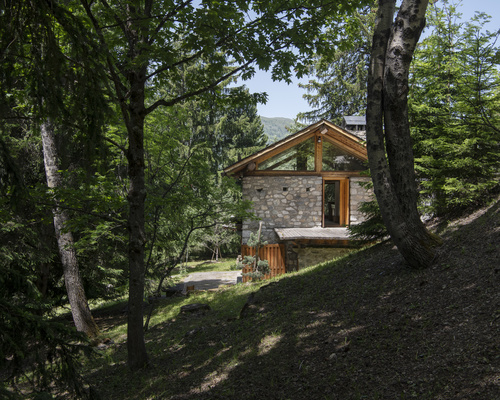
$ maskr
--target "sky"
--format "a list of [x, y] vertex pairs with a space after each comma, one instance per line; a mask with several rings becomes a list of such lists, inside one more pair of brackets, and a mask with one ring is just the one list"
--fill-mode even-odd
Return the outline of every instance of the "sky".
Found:
[[[268, 102], [264, 105], [258, 105], [258, 115], [266, 117], [283, 117], [293, 119], [300, 112], [308, 111], [311, 109], [302, 97], [306, 90], [298, 87], [299, 80], [295, 78], [290, 86], [284, 82], [273, 82], [270, 73], [263, 71], [258, 71], [250, 81], [240, 82], [249, 88], [251, 92], [266, 92], [268, 95]], [[463, 0], [462, 5], [458, 7], [458, 11], [462, 13], [464, 20], [468, 20], [474, 15], [475, 11], [483, 11], [491, 16], [491, 21], [487, 27], [491, 32], [500, 29], [500, 0]], [[308, 78], [306, 77], [300, 81], [307, 82]]]

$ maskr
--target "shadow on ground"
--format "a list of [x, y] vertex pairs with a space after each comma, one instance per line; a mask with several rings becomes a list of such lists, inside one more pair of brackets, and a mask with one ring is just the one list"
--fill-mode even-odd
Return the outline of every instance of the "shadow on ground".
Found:
[[[214, 319], [207, 315], [181, 316], [170, 322], [153, 327], [147, 335], [148, 348], [154, 349], [153, 367], [140, 373], [130, 373], [123, 362], [106, 366], [88, 377], [106, 399], [141, 399], [148, 398], [171, 399], [364, 399], [491, 399], [500, 398], [500, 262], [498, 245], [500, 241], [500, 213], [498, 203], [482, 214], [451, 227], [443, 233], [445, 242], [434, 265], [425, 271], [411, 271], [390, 243], [378, 245], [329, 266], [318, 267], [283, 279], [277, 284], [258, 291], [244, 318]], [[172, 331], [184, 331], [182, 337], [172, 338]]]

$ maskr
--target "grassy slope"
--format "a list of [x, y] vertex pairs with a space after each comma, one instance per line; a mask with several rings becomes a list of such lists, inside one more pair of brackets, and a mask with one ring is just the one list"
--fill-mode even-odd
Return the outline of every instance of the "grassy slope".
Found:
[[[151, 329], [146, 335], [148, 350], [152, 356], [152, 368], [136, 374], [128, 372], [125, 362], [125, 344], [120, 341], [119, 330], [109, 330], [118, 343], [101, 359], [96, 361], [86, 375], [106, 399], [348, 399], [499, 399], [500, 392], [500, 204], [492, 207], [439, 231], [445, 240], [433, 267], [423, 271], [413, 271], [406, 268], [401, 257], [389, 243], [378, 245], [332, 263], [285, 276], [279, 282], [258, 290], [259, 285], [244, 285], [217, 293], [208, 293], [191, 298], [186, 302], [208, 302], [213, 310], [204, 315], [179, 316], [177, 308], [187, 300], [178, 298], [160, 307]], [[251, 291], [257, 291], [253, 303], [242, 318], [236, 318]], [[113, 320], [113, 327], [124, 323], [124, 318], [111, 313], [102, 315], [101, 324]]]

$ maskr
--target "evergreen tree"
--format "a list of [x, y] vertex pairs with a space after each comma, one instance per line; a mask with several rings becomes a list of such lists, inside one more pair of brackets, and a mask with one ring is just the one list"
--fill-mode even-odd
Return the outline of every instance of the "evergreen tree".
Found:
[[229, 99], [235, 99], [228, 102], [216, 127], [216, 131], [221, 138], [221, 149], [224, 155], [222, 158], [219, 168], [232, 164], [250, 155], [266, 146], [267, 140], [261, 120], [257, 113], [257, 109], [256, 105], [259, 98], [249, 93], [248, 88], [242, 87], [228, 89]]
[[487, 20], [486, 14], [477, 14], [470, 22], [458, 23], [460, 15], [454, 6], [445, 2], [440, 8], [432, 7], [428, 19], [432, 32], [420, 45], [415, 55], [415, 61], [412, 70], [410, 98], [410, 114], [418, 174], [421, 190], [422, 201], [430, 212], [439, 215], [476, 203], [490, 190], [498, 184], [495, 176], [500, 156], [498, 149], [500, 120], [497, 112], [499, 101], [498, 49], [495, 44], [499, 33], [484, 32], [484, 25]]
[[[298, 85], [307, 91], [303, 96], [314, 110], [297, 115], [299, 119], [311, 122], [315, 122], [320, 119], [327, 119], [339, 125], [342, 121], [342, 117], [348, 115], [364, 115], [366, 107], [366, 85], [375, 14], [375, 3], [373, 5], [354, 12], [347, 21], [338, 26], [327, 28], [326, 34], [331, 43], [331, 47], [327, 53], [316, 54], [313, 59], [313, 63], [310, 67], [309, 74], [315, 76], [307, 83]], [[342, 39], [337, 38], [341, 31]]]
[[262, 222], [259, 222], [259, 228], [257, 233], [252, 232], [248, 241], [248, 245], [254, 249], [254, 256], [245, 256], [243, 260], [237, 264], [237, 268], [241, 268], [242, 269], [247, 266], [251, 266], [252, 270], [249, 272], [242, 274], [249, 277], [253, 280], [260, 280], [265, 278], [265, 274], [266, 275], [270, 273], [269, 261], [261, 259], [259, 254], [260, 248], [267, 245], [267, 241], [262, 241], [261, 235], [262, 227]]
[[[84, 142], [75, 140], [71, 143], [85, 146], [75, 146], [86, 159], [92, 158], [97, 140], [91, 140], [97, 137], [106, 107], [102, 96], [94, 93], [100, 82], [101, 74], [89, 72], [93, 48], [84, 41], [75, 40], [79, 35], [82, 26], [76, 19], [72, 19], [73, 29], [67, 32], [62, 31], [52, 18], [45, 2], [35, 2], [36, 6], [26, 2], [6, 2], [2, 17], [2, 37], [7, 45], [2, 50], [2, 65], [6, 67], [2, 75], [2, 97], [6, 100], [3, 104], [5, 108], [3, 134], [10, 139], [19, 134], [20, 129], [33, 130], [39, 133], [41, 128], [47, 128], [49, 119], [60, 127], [61, 136], [71, 137], [75, 132], [84, 131], [89, 140]], [[74, 276], [66, 276], [66, 283], [69, 295], [75, 290], [84, 296], [78, 296], [79, 302], [72, 301], [72, 306], [75, 313], [75, 321], [89, 321], [89, 325], [77, 323], [78, 328], [92, 335], [97, 334], [97, 328], [91, 317], [83, 319], [77, 316], [79, 308], [89, 310], [83, 288]], [[64, 157], [56, 157], [56, 137], [52, 135], [52, 151], [49, 163], [55, 167], [49, 170], [58, 171], [59, 160]], [[79, 63], [84, 64], [85, 68], [74, 68]], [[66, 55], [61, 50], [61, 43], [65, 47]], [[67, 248], [61, 248], [61, 254], [65, 254]], [[85, 114], [84, 109], [94, 111]], [[51, 183], [56, 181], [49, 177]], [[76, 275], [80, 275], [76, 267]], [[42, 129], [45, 133], [50, 130]]]
[[200, 143], [204, 142], [209, 145], [212, 150], [211, 155], [211, 170], [215, 175], [226, 166], [230, 165], [266, 146], [267, 138], [264, 134], [263, 126], [257, 113], [257, 103], [263, 99], [260, 94], [251, 94], [245, 86], [237, 87], [228, 87], [227, 83], [185, 103], [184, 107], [188, 110], [190, 125], [192, 132], [190, 140], [194, 143]]

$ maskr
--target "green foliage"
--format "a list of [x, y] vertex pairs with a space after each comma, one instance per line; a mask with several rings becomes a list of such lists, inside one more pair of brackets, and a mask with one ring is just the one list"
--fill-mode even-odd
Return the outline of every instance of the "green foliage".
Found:
[[[191, 99], [184, 104], [155, 110], [146, 121], [145, 132], [146, 187], [148, 194], [146, 201], [146, 234], [147, 239], [146, 251], [147, 263], [146, 278], [167, 280], [171, 272], [185, 257], [186, 252], [192, 253], [207, 247], [220, 248], [234, 240], [234, 234], [223, 227], [231, 227], [235, 220], [243, 218], [248, 215], [249, 203], [241, 200], [240, 189], [232, 179], [222, 177], [216, 172], [220, 163], [229, 156], [219, 144], [231, 139], [231, 131], [223, 133], [219, 130], [221, 120], [229, 121], [230, 117], [226, 115], [228, 98], [224, 96], [212, 102], [204, 96]], [[253, 110], [253, 101], [244, 93], [240, 99], [240, 117], [246, 119], [244, 101], [250, 101], [249, 108]]]
[[[496, 41], [499, 34], [483, 30], [487, 18], [486, 14], [478, 14], [470, 21], [461, 24], [457, 22], [460, 15], [454, 6], [446, 2], [432, 5], [426, 22], [432, 31], [419, 45], [414, 55], [410, 76], [409, 113], [418, 182], [420, 186], [420, 207], [425, 213], [439, 216], [479, 203], [487, 198], [487, 194], [499, 185], [498, 172], [500, 153], [500, 116], [498, 112], [500, 89]], [[384, 238], [386, 234], [377, 205], [374, 201], [362, 205], [361, 210], [367, 219], [363, 223], [349, 227], [351, 233], [355, 238], [366, 239]]]
[[313, 109], [312, 111], [299, 114], [298, 118], [305, 121], [314, 122], [320, 119], [327, 119], [337, 124], [341, 123], [343, 115], [364, 115], [366, 106], [366, 87], [367, 75], [375, 15], [372, 6], [355, 11], [341, 23], [327, 29], [325, 35], [332, 44], [328, 50], [318, 54], [313, 59], [309, 73], [316, 77], [305, 84], [298, 84], [307, 91], [304, 97]]
[[[358, 210], [363, 214], [364, 220], [358, 224], [353, 224], [348, 227], [349, 235], [356, 240], [368, 241], [381, 240], [389, 235], [383, 221], [377, 201], [374, 195], [371, 201], [361, 203]], [[371, 181], [360, 185], [366, 189], [374, 187]]]
[[478, 14], [469, 21], [462, 24], [456, 22], [459, 14], [454, 6], [445, 2], [440, 8], [432, 6], [428, 19], [428, 24], [432, 30], [431, 34], [423, 40], [415, 53], [411, 77], [410, 104], [410, 115], [417, 173], [421, 187], [422, 202], [426, 211], [439, 216], [477, 203], [498, 184], [497, 172], [500, 155], [498, 144], [500, 140], [500, 116], [497, 112], [500, 98], [500, 83], [498, 49], [495, 44], [499, 34], [483, 30], [488, 17], [484, 14]]
[[[87, 287], [96, 296], [103, 296], [107, 285], [121, 286], [126, 275], [140, 284], [130, 286], [132, 301], [141, 301], [144, 274], [159, 274], [162, 267], [176, 265], [192, 238], [192, 233], [247, 215], [248, 204], [239, 201], [237, 188], [216, 173], [220, 167], [240, 159], [267, 143], [254, 105], [265, 96], [249, 94], [244, 88], [223, 89], [230, 77], [239, 74], [245, 79], [253, 75], [256, 67], [271, 70], [274, 78], [288, 80], [293, 72], [303, 74], [306, 70], [303, 62], [314, 49], [326, 43], [318, 33], [326, 15], [341, 18], [352, 6], [346, 3], [300, 2], [177, 2], [151, 1], [143, 6], [125, 7], [99, 2], [52, 2], [6, 1], [1, 17], [1, 43], [8, 43], [1, 55], [1, 112], [10, 122], [2, 121], [0, 177], [2, 188], [12, 203], [1, 204], [8, 223], [15, 221], [13, 203], [18, 193], [31, 208], [19, 217], [25, 234], [33, 216], [44, 215], [43, 222], [48, 222], [53, 198], [71, 215], [71, 222], [65, 227], [74, 233], [81, 271]], [[29, 138], [47, 120], [55, 127], [64, 185], [51, 191], [43, 190], [39, 147], [34, 150], [33, 164], [19, 170], [20, 151], [12, 151], [13, 143]], [[48, 247], [48, 263], [55, 278], [47, 286], [62, 287], [54, 245]], [[29, 192], [18, 192], [17, 177], [28, 181]], [[127, 246], [132, 254], [129, 272], [124, 262]], [[62, 300], [59, 293], [46, 297], [52, 301]], [[146, 271], [142, 260], [145, 248], [147, 261]], [[5, 268], [16, 270], [12, 260]], [[35, 254], [26, 247], [21, 254]], [[135, 323], [143, 324], [141, 318], [134, 318]], [[139, 210], [133, 220], [131, 210]], [[32, 269], [41, 265], [33, 260]], [[9, 252], [17, 245], [10, 243]]]
[[91, 347], [84, 343], [84, 338], [65, 324], [54, 322], [36, 314], [46, 312], [47, 308], [37, 307], [27, 307], [22, 304], [12, 304], [11, 299], [6, 299], [2, 296], [0, 300], [0, 307], [2, 314], [0, 321], [2, 344], [0, 349], [2, 359], [0, 366], [3, 374], [8, 374], [3, 385], [9, 384], [11, 394], [13, 389], [17, 395], [48, 393], [66, 390], [80, 398], [90, 398], [88, 387], [79, 374], [80, 358], [82, 354], [91, 355]]
[[244, 86], [228, 89], [224, 89], [225, 99], [223, 106], [218, 110], [215, 122], [215, 132], [218, 147], [212, 146], [214, 154], [220, 154], [219, 158], [218, 171], [226, 166], [236, 162], [261, 149], [266, 145], [268, 139], [264, 132], [263, 125], [257, 113], [257, 109], [256, 105], [260, 98], [253, 95]]
[[238, 253], [240, 245], [240, 236], [236, 231], [233, 224], [227, 225], [216, 223], [212, 228], [208, 228], [203, 232], [195, 237], [196, 242], [200, 243], [199, 250], [208, 250], [212, 261], [218, 261], [221, 257]]
[[[89, 299], [121, 295], [126, 281], [126, 248], [127, 244], [126, 219], [127, 209], [124, 194], [113, 168], [105, 175], [98, 173], [91, 175], [83, 167], [70, 171], [63, 171], [64, 185], [49, 192], [50, 196], [44, 203], [48, 205], [53, 203], [53, 198], [57, 198], [62, 205], [69, 213], [71, 217], [65, 228], [72, 232], [75, 242], [75, 247], [86, 294]], [[41, 185], [39, 191], [46, 190], [45, 186]]]
[[[33, 220], [40, 224], [52, 224], [52, 208], [55, 198], [74, 217], [66, 229], [74, 229], [81, 262], [82, 275], [87, 287], [93, 291], [93, 295], [100, 295], [107, 284], [105, 277], [115, 270], [99, 260], [109, 259], [109, 255], [103, 256], [104, 239], [108, 231], [116, 234], [116, 229], [108, 225], [100, 226], [92, 239], [92, 227], [101, 224], [100, 218], [104, 215], [110, 219], [116, 218], [117, 213], [111, 214], [109, 210], [120, 210], [110, 198], [115, 193], [106, 177], [110, 178], [109, 163], [110, 153], [103, 142], [104, 122], [111, 117], [106, 88], [103, 84], [103, 70], [96, 67], [98, 49], [83, 34], [85, 28], [79, 16], [65, 12], [55, 4], [47, 8], [47, 2], [6, 2], [2, 15], [1, 37], [9, 43], [0, 59], [3, 72], [1, 76], [3, 108], [0, 132], [8, 164], [1, 163], [0, 170], [8, 166], [9, 174], [7, 195], [11, 202], [12, 212], [17, 212], [16, 216], [26, 222]], [[56, 129], [57, 152], [61, 156], [58, 161], [64, 176], [64, 186], [49, 191], [46, 187], [39, 129], [40, 123], [50, 119]], [[53, 226], [38, 227], [47, 239], [41, 241], [53, 240]], [[51, 264], [57, 264], [58, 254], [56, 247], [51, 247]], [[53, 280], [60, 279], [59, 271], [52, 266]], [[95, 279], [100, 283], [92, 284]]]
[[[54, 321], [51, 309], [59, 303], [64, 290], [57, 282], [60, 276], [54, 261], [54, 244], [43, 225], [13, 212], [6, 198], [2, 197], [0, 204], [0, 283], [0, 368], [2, 372], [3, 382], [0, 388], [0, 393], [22, 394], [44, 392], [48, 393], [65, 390], [84, 398], [88, 393], [85, 385], [78, 372], [79, 358], [82, 353], [88, 354], [90, 349], [85, 343], [85, 339], [66, 323]], [[4, 393], [7, 384], [10, 389]]]
[[262, 241], [260, 235], [256, 233], [252, 232], [251, 231], [247, 244], [251, 247], [259, 247], [264, 246], [268, 244], [266, 241]]
[[264, 134], [262, 125], [257, 113], [256, 103], [260, 101], [260, 95], [252, 95], [245, 86], [227, 88], [228, 82], [208, 92], [191, 99], [182, 106], [185, 112], [190, 132], [190, 142], [195, 143], [204, 143], [212, 151], [206, 154], [210, 161], [210, 170], [214, 174], [226, 167], [259, 150], [266, 145], [267, 138]]

